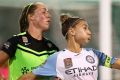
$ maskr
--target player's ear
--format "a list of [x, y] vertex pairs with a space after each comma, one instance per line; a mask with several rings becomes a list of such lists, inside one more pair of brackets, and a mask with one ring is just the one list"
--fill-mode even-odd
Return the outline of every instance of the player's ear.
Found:
[[75, 35], [75, 31], [74, 28], [70, 28], [68, 31], [69, 34], [73, 36]]
[[29, 20], [33, 21], [35, 18], [33, 14], [28, 14], [28, 20]]

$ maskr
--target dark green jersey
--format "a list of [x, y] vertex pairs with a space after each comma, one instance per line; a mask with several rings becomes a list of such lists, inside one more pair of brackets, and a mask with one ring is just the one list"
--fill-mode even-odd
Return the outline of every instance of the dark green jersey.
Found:
[[21, 33], [11, 38], [6, 42], [4, 44], [2, 47], [2, 50], [8, 54], [10, 58], [9, 64], [10, 74], [10, 79], [8, 80], [16, 80], [22, 75], [32, 71], [34, 69], [41, 65], [46, 61], [47, 57], [57, 51], [58, 51], [58, 48], [50, 41], [44, 38], [41, 40], [37, 40], [32, 37], [28, 32], [23, 32], [25, 33]]

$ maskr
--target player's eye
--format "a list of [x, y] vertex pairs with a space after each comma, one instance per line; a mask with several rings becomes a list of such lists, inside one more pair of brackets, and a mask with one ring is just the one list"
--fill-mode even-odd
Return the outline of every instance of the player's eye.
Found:
[[48, 9], [44, 8], [46, 9], [42, 9], [42, 13], [48, 13]]
[[45, 12], [47, 11], [42, 11], [43, 14], [47, 13]]
[[86, 30], [88, 30], [88, 26], [87, 25], [83, 25], [83, 29]]
[[85, 26], [82, 28], [85, 30], [87, 30], [87, 27]]

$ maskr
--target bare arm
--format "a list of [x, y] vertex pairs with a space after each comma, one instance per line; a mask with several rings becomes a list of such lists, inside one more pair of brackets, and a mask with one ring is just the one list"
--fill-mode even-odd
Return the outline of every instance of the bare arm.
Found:
[[120, 71], [120, 59], [115, 60], [117, 61], [112, 65], [112, 68], [117, 69], [119, 69]]
[[21, 76], [18, 80], [36, 80], [37, 76], [32, 73], [28, 73], [26, 74]]
[[9, 58], [9, 56], [8, 56], [6, 52], [5, 54], [5, 52], [1, 50], [0, 53], [0, 67], [4, 65]]
[[57, 77], [53, 77], [52, 79], [51, 78], [49, 79], [49, 77], [45, 76], [38, 76], [34, 75], [32, 72], [21, 76], [18, 80], [46, 80], [47, 79], [48, 80], [61, 80], [61, 79]]

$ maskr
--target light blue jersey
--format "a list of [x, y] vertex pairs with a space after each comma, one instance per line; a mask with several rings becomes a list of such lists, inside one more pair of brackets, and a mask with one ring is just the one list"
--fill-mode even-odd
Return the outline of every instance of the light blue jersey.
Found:
[[42, 67], [38, 67], [37, 69], [33, 70], [33, 74], [43, 76], [53, 76], [61, 78], [63, 80], [97, 80], [98, 76], [98, 68], [101, 64], [101, 66], [105, 66], [110, 68], [112, 64], [114, 64], [116, 60], [114, 57], [110, 57], [101, 52], [91, 48], [82, 48], [82, 51], [79, 53], [75, 53], [70, 51], [66, 49], [62, 51], [57, 52], [50, 56], [46, 62]]

